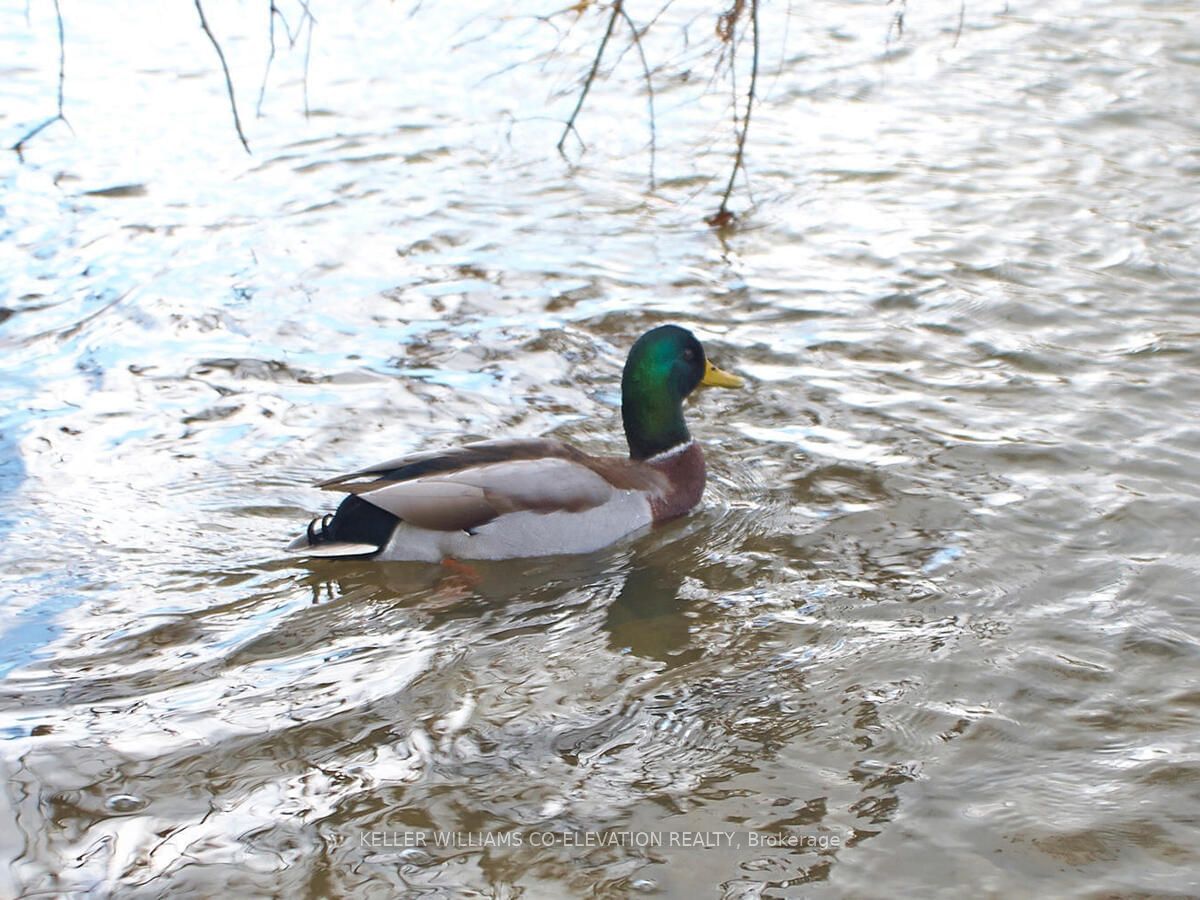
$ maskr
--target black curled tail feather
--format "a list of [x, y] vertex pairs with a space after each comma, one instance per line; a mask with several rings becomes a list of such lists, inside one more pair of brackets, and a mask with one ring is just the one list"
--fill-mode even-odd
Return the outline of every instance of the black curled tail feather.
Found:
[[332, 538], [328, 537], [327, 532], [332, 523], [333, 517], [330, 513], [320, 517], [315, 517], [309, 524], [307, 528], [307, 539], [310, 546], [331, 542]]

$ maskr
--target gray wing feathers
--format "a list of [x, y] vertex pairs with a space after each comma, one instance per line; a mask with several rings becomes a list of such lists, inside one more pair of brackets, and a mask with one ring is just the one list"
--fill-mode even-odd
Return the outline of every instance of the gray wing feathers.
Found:
[[578, 454], [568, 446], [552, 439], [502, 439], [469, 443], [454, 449], [410, 454], [317, 482], [317, 487], [328, 490], [349, 490], [353, 492], [374, 480], [403, 481], [417, 478], [432, 472], [445, 473], [512, 459], [530, 460], [551, 457], [570, 458]]
[[494, 519], [499, 513], [479, 489], [469, 485], [456, 484], [436, 479], [421, 479], [387, 484], [375, 490], [359, 494], [362, 499], [395, 515], [414, 526], [443, 531], [468, 530]]
[[363, 499], [418, 527], [445, 531], [468, 530], [482, 525], [506, 513], [521, 511], [553, 512], [558, 511], [577, 512], [603, 504], [613, 496], [614, 487], [587, 466], [566, 459], [552, 457], [536, 459], [515, 459], [446, 472], [439, 472], [402, 481], [383, 481], [374, 489], [364, 486], [355, 492]]

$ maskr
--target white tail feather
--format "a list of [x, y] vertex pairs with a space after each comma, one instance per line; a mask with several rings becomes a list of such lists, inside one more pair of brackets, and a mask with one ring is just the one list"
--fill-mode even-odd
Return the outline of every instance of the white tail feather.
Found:
[[310, 544], [308, 535], [302, 535], [288, 545], [285, 551], [292, 555], [311, 557], [334, 557], [357, 556], [373, 554], [379, 551], [380, 547], [375, 544], [343, 542], [333, 542]]

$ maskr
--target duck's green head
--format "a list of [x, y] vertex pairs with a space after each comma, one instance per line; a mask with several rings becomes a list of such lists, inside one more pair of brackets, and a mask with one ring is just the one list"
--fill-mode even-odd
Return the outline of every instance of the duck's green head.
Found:
[[743, 380], [719, 369], [708, 361], [701, 343], [686, 329], [672, 325], [663, 325], [646, 332], [635, 343], [625, 364], [622, 382], [622, 415], [631, 458], [644, 460], [688, 441], [690, 436], [683, 418], [682, 405], [685, 398], [699, 385], [741, 387]]

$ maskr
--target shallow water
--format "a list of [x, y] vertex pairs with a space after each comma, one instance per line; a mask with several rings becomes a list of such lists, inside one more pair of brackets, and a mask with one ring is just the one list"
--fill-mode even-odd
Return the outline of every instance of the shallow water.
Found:
[[[1194, 893], [1200, 868], [1200, 615], [1194, 602], [1200, 565], [1200, 369], [1198, 295], [1200, 12], [1194, 3], [1054, 3], [967, 4], [959, 32], [959, 3], [912, 4], [897, 34], [894, 5], [843, 2], [764, 9], [763, 89], [737, 203], [744, 227], [721, 235], [708, 229], [730, 154], [728, 93], [712, 75], [712, 10], [673, 10], [646, 52], [660, 61], [653, 191], [636, 57], [595, 89], [565, 164], [553, 148], [604, 19], [595, 9], [564, 36], [564, 21], [369, 4], [317, 12], [305, 118], [302, 51], [279, 51], [261, 117], [254, 115], [266, 30], [237, 7], [208, 10], [229, 54], [254, 156], [237, 146], [212, 54], [186, 7], [149, 23], [120, 17], [106, 4], [67, 8], [67, 119], [0, 161], [0, 532], [5, 602], [0, 612], [1, 895], [575, 896], [958, 896], [965, 884], [986, 896]], [[593, 556], [480, 565], [478, 584], [434, 567], [284, 560], [279, 548], [331, 500], [308, 486], [320, 476], [467, 437], [553, 435], [619, 453], [619, 366], [636, 335], [663, 320], [688, 324], [750, 390], [704, 393], [688, 413], [710, 456], [710, 494], [696, 515]], [[8, 144], [53, 109], [56, 48], [50, 10], [7, 2], [0, 11], [0, 137]], [[612, 834], [635, 835], [623, 846], [586, 844]]]

